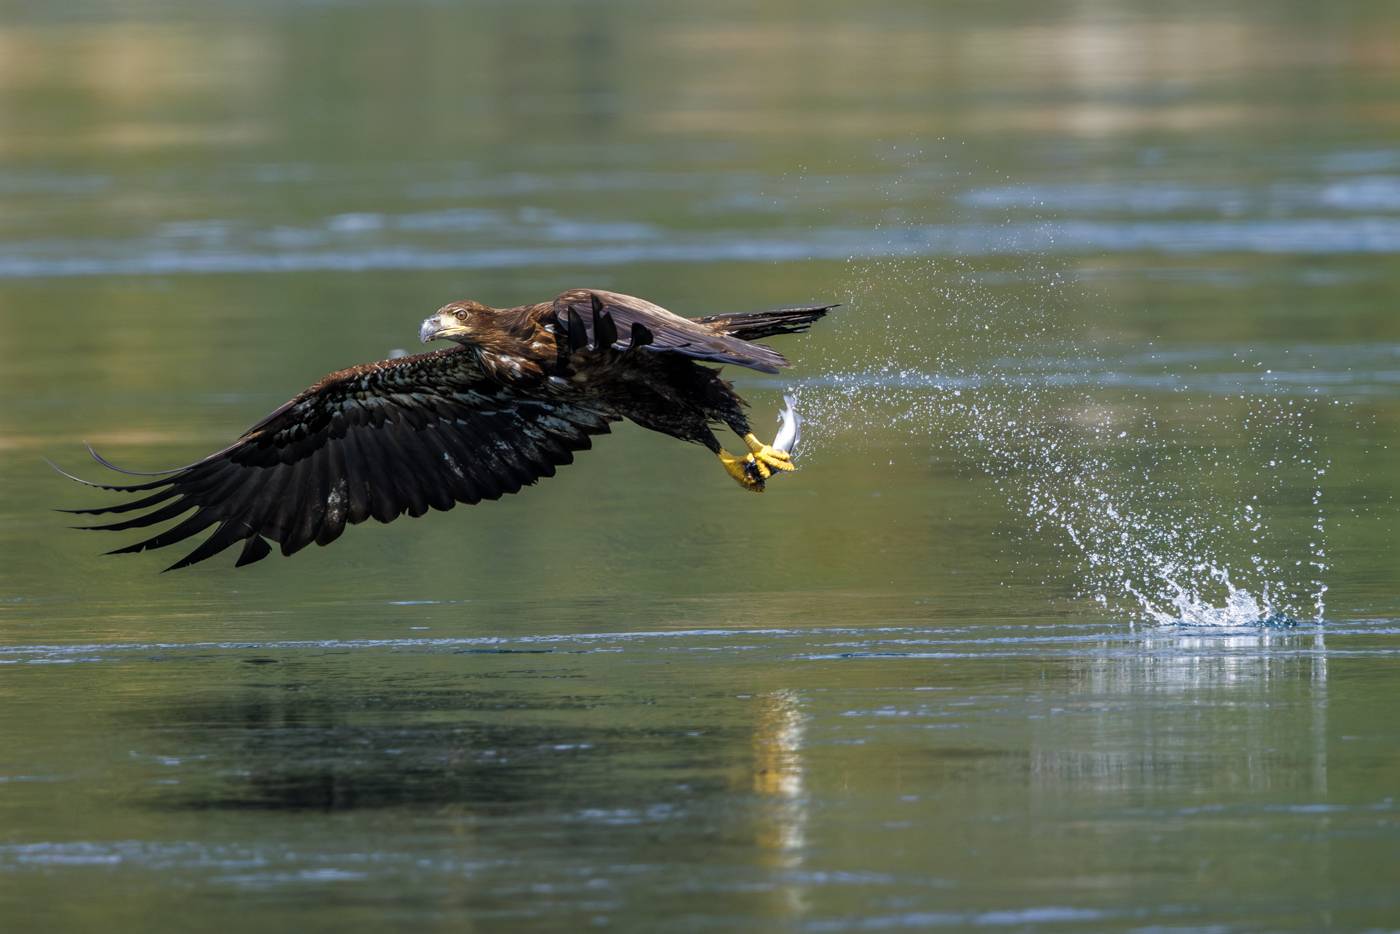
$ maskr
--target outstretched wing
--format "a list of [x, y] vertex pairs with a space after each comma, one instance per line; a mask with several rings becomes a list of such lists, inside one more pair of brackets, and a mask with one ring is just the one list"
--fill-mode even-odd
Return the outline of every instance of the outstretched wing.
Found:
[[312, 542], [328, 545], [350, 525], [371, 517], [386, 523], [405, 512], [413, 516], [514, 493], [572, 461], [574, 451], [591, 447], [590, 435], [608, 432], [613, 417], [486, 378], [470, 352], [454, 348], [351, 368], [330, 375], [276, 410], [223, 450], [148, 482], [124, 485], [86, 484], [146, 496], [120, 505], [69, 511], [84, 514], [145, 512], [134, 518], [86, 528], [116, 531], [150, 526], [195, 510], [169, 530], [110, 553], [126, 553], [167, 546], [215, 527], [212, 535], [168, 570], [202, 561], [243, 540], [239, 566], [259, 560], [271, 552], [270, 539], [288, 556]]
[[554, 300], [552, 310], [557, 335], [566, 336], [570, 350], [610, 345], [619, 351], [641, 346], [652, 352], [675, 353], [694, 358], [742, 366], [773, 374], [789, 364], [784, 356], [771, 348], [729, 335], [713, 325], [682, 317], [640, 298], [601, 290], [576, 289], [563, 293]]

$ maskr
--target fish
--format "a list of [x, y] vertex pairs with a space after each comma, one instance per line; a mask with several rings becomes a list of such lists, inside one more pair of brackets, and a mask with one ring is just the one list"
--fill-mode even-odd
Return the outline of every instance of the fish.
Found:
[[772, 446], [777, 449], [791, 455], [795, 453], [800, 442], [802, 419], [795, 408], [795, 401], [791, 395], [785, 394], [783, 398], [785, 405], [778, 415], [779, 427]]

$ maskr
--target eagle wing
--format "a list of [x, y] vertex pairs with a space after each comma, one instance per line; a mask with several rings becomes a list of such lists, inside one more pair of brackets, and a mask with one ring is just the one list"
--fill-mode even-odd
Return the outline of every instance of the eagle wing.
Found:
[[556, 334], [567, 339], [559, 345], [573, 351], [586, 347], [593, 349], [606, 345], [621, 351], [637, 347], [653, 352], [673, 353], [699, 359], [737, 365], [772, 374], [789, 364], [784, 355], [769, 347], [728, 335], [714, 325], [682, 317], [643, 299], [602, 290], [576, 289], [561, 293], [550, 307]]
[[329, 544], [350, 525], [371, 517], [386, 523], [406, 512], [416, 518], [431, 508], [446, 510], [458, 502], [471, 504], [513, 493], [571, 462], [575, 451], [591, 447], [590, 435], [608, 432], [611, 416], [485, 377], [471, 352], [455, 348], [359, 366], [331, 374], [271, 413], [227, 448], [148, 482], [123, 485], [84, 483], [104, 489], [148, 495], [116, 506], [68, 511], [83, 514], [124, 513], [150, 509], [136, 517], [86, 528], [116, 531], [150, 526], [194, 511], [168, 530], [110, 553], [128, 553], [167, 546], [217, 526], [204, 542], [167, 570], [194, 564], [244, 540], [239, 566], [267, 557], [273, 540], [287, 556], [311, 543]]

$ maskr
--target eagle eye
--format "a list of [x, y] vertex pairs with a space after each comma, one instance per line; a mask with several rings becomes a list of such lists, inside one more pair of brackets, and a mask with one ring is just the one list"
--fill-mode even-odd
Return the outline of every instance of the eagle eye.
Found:
[[465, 317], [465, 309], [456, 309], [454, 312], [454, 316], [459, 320], [463, 320]]

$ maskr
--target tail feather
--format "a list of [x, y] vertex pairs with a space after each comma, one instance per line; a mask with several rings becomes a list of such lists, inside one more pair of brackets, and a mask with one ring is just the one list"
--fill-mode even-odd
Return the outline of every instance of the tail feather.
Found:
[[805, 332], [815, 320], [819, 320], [839, 304], [821, 306], [799, 307], [756, 312], [714, 315], [695, 319], [700, 323], [706, 324], [725, 334], [744, 340], [754, 340], [781, 334]]

